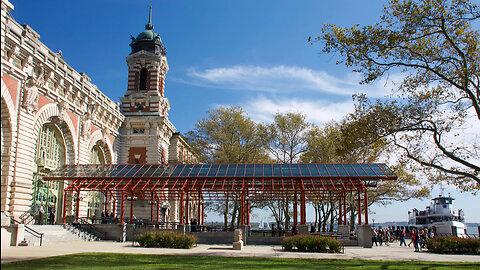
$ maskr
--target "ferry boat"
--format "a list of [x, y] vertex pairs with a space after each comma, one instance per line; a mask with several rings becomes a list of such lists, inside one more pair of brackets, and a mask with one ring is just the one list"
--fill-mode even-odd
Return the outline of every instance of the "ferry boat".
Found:
[[432, 203], [423, 210], [414, 209], [408, 212], [409, 216], [409, 226], [413, 226], [421, 229], [428, 228], [433, 228], [435, 233], [440, 236], [445, 236], [450, 235], [461, 237], [466, 237], [466, 227], [464, 223], [464, 214], [463, 210], [454, 210], [452, 203], [454, 199], [450, 195], [446, 196], [440, 195], [437, 197], [432, 199]]

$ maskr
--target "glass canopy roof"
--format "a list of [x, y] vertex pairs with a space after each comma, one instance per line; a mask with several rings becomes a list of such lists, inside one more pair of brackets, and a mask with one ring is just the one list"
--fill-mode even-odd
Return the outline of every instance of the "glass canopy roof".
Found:
[[65, 165], [45, 176], [43, 180], [66, 180], [89, 179], [93, 178], [98, 179], [133, 179], [137, 178], [144, 179], [226, 179], [230, 178], [235, 179], [316, 179], [353, 178], [365, 180], [370, 179], [388, 179], [392, 180], [397, 178], [395, 174], [384, 164], [314, 164], [311, 163], [307, 164], [128, 164], [100, 165]]

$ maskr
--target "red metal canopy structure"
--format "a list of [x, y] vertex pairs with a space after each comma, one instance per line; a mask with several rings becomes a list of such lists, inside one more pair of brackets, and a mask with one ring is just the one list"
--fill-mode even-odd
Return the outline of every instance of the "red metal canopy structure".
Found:
[[[300, 200], [300, 225], [306, 225], [306, 201], [317, 201], [326, 199], [339, 201], [340, 213], [339, 224], [346, 224], [346, 207], [345, 198], [347, 194], [356, 193], [358, 201], [358, 209], [362, 209], [361, 204], [361, 197], [363, 193], [365, 223], [368, 223], [368, 200], [366, 191], [368, 187], [375, 187], [378, 181], [389, 180], [396, 180], [397, 176], [384, 164], [319, 164], [310, 163], [306, 164], [121, 164], [99, 165], [65, 165], [43, 178], [47, 181], [69, 181], [69, 185], [64, 190], [64, 222], [66, 213], [66, 200], [68, 193], [87, 191], [101, 191], [109, 198], [121, 203], [121, 223], [124, 219], [124, 201], [129, 199], [133, 203], [134, 199], [151, 201], [153, 222], [153, 202], [164, 201], [168, 199], [178, 199], [180, 203], [180, 223], [183, 223], [184, 212], [188, 212], [188, 200], [196, 200], [201, 204], [205, 199], [212, 200], [237, 200], [241, 202], [241, 225], [249, 224], [249, 202], [261, 200], [280, 200], [286, 198], [294, 204], [294, 225], [297, 225], [297, 205]], [[203, 216], [203, 209], [199, 209], [198, 217]], [[77, 218], [79, 206], [77, 199], [76, 212]], [[359, 214], [359, 224], [361, 224], [361, 215]]]

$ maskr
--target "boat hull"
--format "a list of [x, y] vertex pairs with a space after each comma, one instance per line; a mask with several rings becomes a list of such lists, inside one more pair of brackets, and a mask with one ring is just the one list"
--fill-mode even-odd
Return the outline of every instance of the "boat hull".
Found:
[[427, 228], [429, 229], [433, 228], [436, 235], [439, 236], [451, 236], [466, 237], [466, 227], [464, 223], [456, 221], [444, 221], [440, 222], [434, 222], [434, 223], [418, 225], [413, 225], [419, 229], [423, 229]]

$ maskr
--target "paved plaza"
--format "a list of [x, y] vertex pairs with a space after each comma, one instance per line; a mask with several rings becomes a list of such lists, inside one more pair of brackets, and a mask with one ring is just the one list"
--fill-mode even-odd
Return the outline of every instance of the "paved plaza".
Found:
[[59, 242], [40, 246], [18, 247], [12, 247], [2, 248], [1, 253], [1, 263], [42, 258], [47, 257], [87, 252], [130, 253], [145, 254], [176, 255], [215, 256], [246, 257], [300, 258], [337, 259], [391, 260], [406, 261], [438, 261], [461, 262], [480, 262], [480, 256], [470, 255], [449, 255], [433, 254], [426, 252], [414, 252], [412, 247], [399, 247], [397, 243], [387, 246], [375, 246], [372, 248], [350, 247], [346, 247], [344, 254], [332, 254], [289, 252], [283, 252], [280, 246], [245, 246], [242, 251], [233, 250], [232, 246], [222, 245], [199, 245], [189, 250], [179, 249], [149, 248], [144, 248], [136, 246], [132, 246], [132, 242], [126, 242], [122, 243], [118, 242], [102, 241], [90, 242], [78, 241]]

